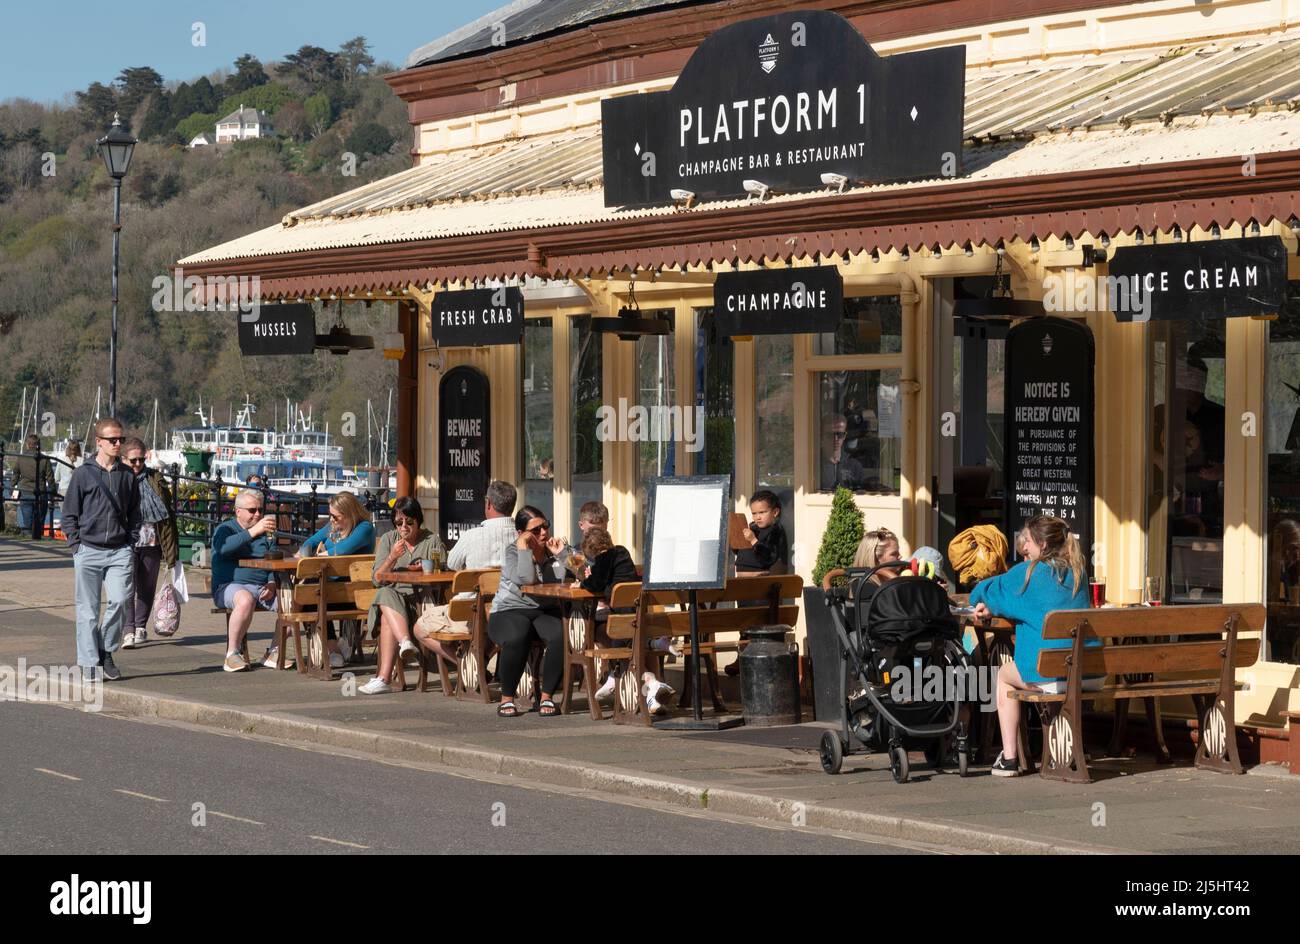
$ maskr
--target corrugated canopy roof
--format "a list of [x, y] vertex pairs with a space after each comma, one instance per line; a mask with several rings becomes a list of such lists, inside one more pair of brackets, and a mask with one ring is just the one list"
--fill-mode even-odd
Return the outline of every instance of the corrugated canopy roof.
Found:
[[[1300, 149], [1300, 35], [1179, 47], [1156, 54], [1104, 56], [1022, 68], [972, 70], [967, 77], [965, 181], [993, 180], [1101, 167], [1121, 167]], [[603, 207], [600, 129], [592, 128], [550, 137], [526, 139], [456, 152], [288, 214], [281, 224], [185, 258], [186, 263], [650, 216], [673, 212], [671, 206], [623, 210]], [[863, 192], [959, 182], [946, 179], [857, 188]], [[745, 201], [717, 201], [699, 205], [697, 211], [738, 205]], [[827, 191], [779, 196], [775, 200], [814, 199]]]
[[415, 50], [407, 58], [405, 69], [529, 42], [590, 24], [644, 12], [657, 8], [679, 5], [692, 5], [715, 0], [515, 0], [466, 25]]

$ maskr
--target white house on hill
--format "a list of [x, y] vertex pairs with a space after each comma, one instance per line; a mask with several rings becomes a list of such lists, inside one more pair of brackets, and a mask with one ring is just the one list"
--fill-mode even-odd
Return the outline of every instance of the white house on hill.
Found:
[[221, 143], [275, 136], [275, 130], [267, 113], [241, 104], [239, 109], [216, 123], [216, 142]]

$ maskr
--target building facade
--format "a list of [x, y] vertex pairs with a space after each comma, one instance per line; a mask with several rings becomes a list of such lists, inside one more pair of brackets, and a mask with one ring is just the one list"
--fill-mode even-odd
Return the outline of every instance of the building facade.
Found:
[[[1164, 603], [1266, 601], [1271, 606], [1265, 653], [1238, 702], [1238, 723], [1255, 725], [1263, 742], [1282, 737], [1281, 712], [1300, 702], [1300, 397], [1300, 7], [1285, 0], [1039, 3], [1030, 17], [1016, 1], [792, 2], [722, 0], [675, 10], [644, 4], [606, 21], [571, 24], [536, 41], [525, 32], [493, 46], [488, 24], [421, 51], [388, 82], [408, 104], [415, 143], [411, 170], [289, 214], [284, 223], [180, 260], [187, 275], [260, 275], [263, 297], [397, 300], [404, 339], [399, 424], [400, 484], [438, 514], [439, 379], [462, 363], [482, 370], [491, 388], [490, 467], [571, 534], [582, 501], [604, 500], [617, 538], [640, 554], [646, 481], [654, 475], [729, 474], [738, 511], [762, 487], [782, 496], [797, 572], [809, 578], [837, 481], [851, 486], [868, 525], [897, 532], [906, 553], [922, 545], [941, 546], [967, 524], [1000, 520], [1013, 479], [1006, 448], [1009, 421], [1030, 391], [1006, 387], [1021, 301], [1088, 330], [1092, 383], [1086, 504], [1092, 570], [1113, 603], [1139, 602], [1155, 576]], [[601, 101], [671, 90], [702, 42], [738, 20], [818, 10], [839, 14], [879, 56], [964, 47], [964, 126], [955, 172], [889, 183], [855, 180], [754, 195], [606, 207]], [[1283, 247], [1284, 299], [1274, 312], [1243, 314], [1227, 261], [1190, 274], [1227, 308], [1147, 318], [1113, 310], [1113, 280], [1136, 248], [1195, 247], [1208, 260], [1255, 240]], [[834, 331], [744, 335], [720, 332], [713, 291], [718, 274], [833, 266], [843, 280], [844, 314]], [[441, 292], [506, 283], [523, 287], [526, 317], [521, 344], [466, 347], [439, 346], [431, 316]], [[625, 341], [594, 323], [629, 306], [667, 320], [669, 332]], [[674, 435], [602, 436], [601, 423], [639, 407], [666, 417]], [[915, 88], [915, 109], [929, 108], [926, 88]]]

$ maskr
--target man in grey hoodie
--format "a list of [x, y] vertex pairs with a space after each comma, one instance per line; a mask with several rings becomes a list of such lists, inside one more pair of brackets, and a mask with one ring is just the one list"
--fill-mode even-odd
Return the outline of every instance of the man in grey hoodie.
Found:
[[[69, 546], [74, 552], [75, 595], [77, 622], [77, 658], [86, 679], [118, 680], [121, 676], [112, 655], [120, 647], [127, 606], [133, 595], [133, 548], [139, 537], [141, 522], [138, 487], [134, 474], [120, 459], [125, 430], [119, 421], [110, 417], [95, 423], [97, 452], [93, 460], [84, 463], [73, 472], [63, 504], [62, 525]], [[107, 605], [101, 617], [100, 608], [101, 589], [106, 591]]]

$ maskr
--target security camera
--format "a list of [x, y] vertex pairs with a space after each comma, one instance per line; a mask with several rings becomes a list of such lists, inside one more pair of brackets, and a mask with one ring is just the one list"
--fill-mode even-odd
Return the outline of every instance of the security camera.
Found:
[[771, 190], [769, 186], [757, 180], [749, 179], [743, 180], [743, 186], [748, 195], [756, 197], [761, 203]]
[[837, 193], [842, 193], [848, 182], [848, 178], [844, 175], [835, 173], [828, 172], [821, 174], [821, 181], [824, 185], [837, 188]]

